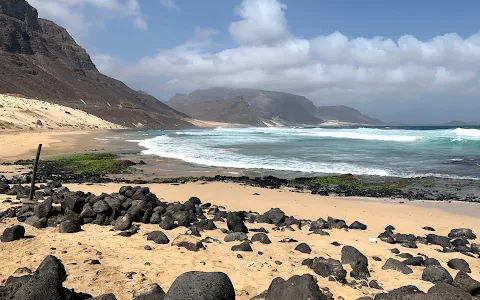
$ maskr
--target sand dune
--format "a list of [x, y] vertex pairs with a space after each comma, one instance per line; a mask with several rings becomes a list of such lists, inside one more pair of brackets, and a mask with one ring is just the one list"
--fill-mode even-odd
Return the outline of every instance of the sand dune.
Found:
[[11, 95], [0, 95], [0, 130], [44, 130], [79, 130], [120, 129], [124, 127], [103, 120], [80, 110], [74, 109], [60, 105], [38, 100], [24, 98]]

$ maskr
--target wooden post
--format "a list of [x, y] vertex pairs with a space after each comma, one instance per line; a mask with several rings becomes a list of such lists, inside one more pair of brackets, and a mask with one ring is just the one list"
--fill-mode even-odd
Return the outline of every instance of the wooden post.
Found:
[[42, 148], [42, 144], [40, 144], [39, 143], [38, 148], [36, 155], [35, 162], [34, 160], [33, 173], [31, 179], [31, 187], [30, 191], [29, 200], [32, 201], [34, 196], [35, 188], [36, 176], [38, 164], [40, 156], [41, 148]]

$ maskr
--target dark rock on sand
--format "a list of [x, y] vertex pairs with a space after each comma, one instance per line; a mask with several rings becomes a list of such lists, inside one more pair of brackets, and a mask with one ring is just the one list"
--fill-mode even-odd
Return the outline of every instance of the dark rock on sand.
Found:
[[35, 206], [34, 211], [35, 214], [39, 219], [46, 218], [52, 209], [52, 201], [53, 201], [51, 197], [50, 197], [43, 202], [42, 203]]
[[65, 281], [67, 276], [63, 264], [56, 257], [49, 255], [43, 261], [29, 280], [22, 285], [15, 294], [14, 299], [17, 300], [32, 300], [43, 299], [62, 300], [66, 298], [65, 292], [62, 286], [62, 282]]
[[30, 217], [25, 220], [25, 223], [31, 226], [39, 229], [46, 228], [47, 226], [47, 219], [45, 218], [39, 218], [35, 215]]
[[355, 221], [347, 228], [357, 230], [365, 230], [367, 229], [367, 225], [364, 224], [360, 222], [356, 221]]
[[341, 251], [341, 260], [342, 264], [349, 264], [352, 268], [350, 275], [356, 279], [360, 280], [362, 279], [366, 279], [370, 277], [370, 273], [368, 269], [368, 258], [355, 248], [351, 246], [344, 246]]
[[425, 266], [426, 267], [434, 265], [440, 266], [441, 265], [439, 261], [437, 259], [433, 258], [427, 258], [422, 262], [423, 266]]
[[476, 239], [476, 236], [471, 229], [465, 228], [459, 228], [457, 229], [452, 229], [448, 235], [449, 238], [453, 238], [464, 237], [468, 239]]
[[427, 295], [426, 300], [432, 299], [433, 300], [447, 300], [451, 299], [460, 300], [470, 300], [472, 299], [471, 295], [467, 293], [461, 289], [445, 283], [438, 283], [431, 287], [428, 291]]
[[343, 229], [348, 228], [344, 220], [333, 218], [329, 216], [327, 219], [327, 222], [328, 228], [333, 229]]
[[468, 262], [463, 259], [455, 258], [456, 259], [452, 259], [446, 264], [451, 268], [456, 270], [460, 270], [467, 273], [471, 273], [471, 270], [469, 265]]
[[468, 239], [464, 237], [461, 237], [457, 238], [451, 241], [451, 243], [454, 247], [461, 246], [467, 246], [469, 243]]
[[231, 249], [233, 251], [240, 251], [251, 252], [254, 250], [251, 247], [249, 242], [247, 241], [243, 242], [241, 244], [232, 246]]
[[251, 241], [254, 242], [259, 242], [265, 244], [271, 244], [271, 240], [269, 238], [267, 234], [263, 233], [256, 233], [252, 236]]
[[295, 243], [299, 241], [291, 238], [285, 238], [281, 240], [278, 242], [283, 243]]
[[179, 235], [173, 240], [172, 245], [173, 246], [181, 247], [185, 248], [190, 251], [198, 251], [201, 249], [205, 249], [205, 248], [201, 242], [194, 237], [189, 235]]
[[409, 285], [408, 286], [404, 286], [393, 290], [387, 293], [377, 294], [374, 299], [377, 300], [408, 300], [406, 299], [413, 300], [419, 300], [422, 298], [415, 298], [411, 296], [419, 295], [423, 295], [424, 293], [415, 286]]
[[394, 254], [399, 254], [400, 253], [399, 249], [395, 248], [391, 249], [390, 248], [390, 252]]
[[81, 231], [81, 226], [79, 221], [73, 220], [66, 220], [59, 225], [59, 232], [62, 233], [75, 233]]
[[422, 265], [424, 258], [420, 256], [415, 256], [417, 257], [412, 257], [407, 259], [404, 261], [402, 262], [406, 265], [413, 266], [420, 266]]
[[235, 300], [235, 291], [232, 283], [225, 273], [216, 272], [212, 273], [202, 272], [188, 272], [181, 275], [175, 280], [165, 296], [164, 300], [182, 300], [191, 299], [214, 300]]
[[380, 257], [376, 256], [372, 256], [372, 259], [376, 261], [382, 261], [382, 259]]
[[322, 236], [329, 236], [331, 235], [327, 232], [321, 229], [317, 229], [313, 230], [310, 234], [309, 232], [309, 235], [314, 234], [316, 234]]
[[453, 280], [453, 279], [449, 272], [444, 268], [440, 266], [434, 265], [432, 265], [425, 268], [422, 274], [422, 280], [434, 283], [435, 284], [441, 282], [449, 284], [452, 284]]
[[459, 271], [455, 277], [453, 281], [452, 285], [459, 288], [468, 293], [472, 295], [479, 295], [480, 293], [480, 282], [471, 278], [468, 274], [463, 271]]
[[157, 284], [152, 284], [147, 290], [143, 291], [137, 296], [132, 299], [134, 300], [163, 300], [165, 296], [165, 293], [163, 289]]
[[239, 232], [248, 233], [248, 230], [244, 223], [243, 217], [243, 213], [233, 212], [229, 212], [227, 216], [227, 225], [228, 229], [234, 232]]
[[161, 221], [160, 223], [160, 227], [165, 230], [171, 230], [175, 228], [174, 221], [173, 223], [173, 218], [170, 216], [164, 216]]
[[289, 300], [293, 299], [300, 300], [327, 300], [328, 298], [322, 292], [319, 288], [313, 276], [309, 274], [306, 274], [301, 276], [296, 275], [286, 280], [282, 278], [277, 278], [273, 279], [265, 295], [265, 300]]
[[326, 222], [323, 218], [319, 218], [319, 219], [311, 223], [309, 231], [313, 231], [317, 230], [328, 229], [328, 227], [327, 220]]
[[432, 232], [436, 230], [434, 228], [429, 226], [424, 226], [426, 227], [421, 228], [427, 231], [432, 231]]
[[386, 262], [382, 268], [382, 270], [394, 270], [400, 272], [404, 274], [409, 274], [413, 273], [412, 269], [406, 265], [402, 262], [392, 258], [389, 258]]
[[273, 208], [268, 211], [269, 212], [264, 213], [262, 217], [265, 219], [269, 220], [269, 222], [263, 222], [257, 221], [260, 223], [269, 223], [277, 225], [283, 223], [285, 220], [285, 214], [281, 209], [277, 208]]
[[19, 225], [14, 225], [14, 226], [6, 228], [3, 233], [0, 239], [2, 243], [3, 242], [11, 242], [23, 238], [25, 233], [25, 229], [23, 226]]
[[131, 215], [127, 213], [127, 214], [118, 218], [115, 223], [114, 229], [120, 231], [126, 230], [130, 228], [132, 224], [132, 219]]
[[159, 231], [152, 231], [154, 232], [150, 232], [147, 236], [147, 240], [151, 240], [156, 243], [159, 244], [168, 244], [170, 241], [166, 235], [163, 232]]
[[295, 249], [297, 251], [302, 252], [300, 253], [310, 254], [312, 251], [308, 244], [304, 243], [302, 243], [298, 245], [297, 246]]
[[390, 231], [386, 231], [382, 233], [376, 238], [378, 238], [382, 241], [390, 244], [394, 244], [395, 242], [395, 240], [392, 232]]
[[224, 239], [225, 242], [242, 241], [248, 240], [248, 236], [246, 233], [240, 232], [234, 232], [226, 235]]
[[331, 276], [332, 276], [339, 282], [345, 282], [346, 274], [347, 274], [340, 261], [331, 258], [327, 259], [320, 257], [312, 259], [314, 260], [311, 263], [311, 269], [317, 274], [325, 278]]
[[375, 280], [371, 280], [369, 284], [369, 287], [375, 289], [379, 290], [383, 290], [383, 289], [379, 283]]
[[443, 247], [451, 247], [450, 239], [448, 237], [440, 236], [433, 234], [429, 234], [428, 233], [427, 238], [428, 243], [442, 246]]

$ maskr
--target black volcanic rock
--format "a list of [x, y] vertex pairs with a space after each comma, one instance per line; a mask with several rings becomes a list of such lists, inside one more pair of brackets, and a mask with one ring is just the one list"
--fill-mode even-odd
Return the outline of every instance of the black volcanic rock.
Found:
[[232, 283], [229, 278], [225, 273], [215, 272], [208, 273], [206, 272], [188, 272], [181, 275], [175, 280], [165, 296], [164, 300], [179, 300], [192, 299], [215, 300], [235, 300], [235, 291]]
[[288, 300], [292, 299], [301, 300], [324, 300], [328, 299], [322, 292], [319, 288], [313, 276], [309, 274], [305, 274], [301, 276], [296, 275], [286, 280], [280, 277], [273, 279], [265, 295], [265, 300]]
[[0, 94], [18, 94], [30, 98], [41, 99], [50, 102], [82, 110], [108, 121], [128, 127], [170, 129], [195, 127], [184, 120], [187, 116], [169, 107], [148, 94], [136, 92], [121, 82], [101, 74], [91, 60], [89, 55], [82, 47], [78, 45], [65, 29], [48, 20], [38, 18], [37, 11], [24, 0], [0, 0]]

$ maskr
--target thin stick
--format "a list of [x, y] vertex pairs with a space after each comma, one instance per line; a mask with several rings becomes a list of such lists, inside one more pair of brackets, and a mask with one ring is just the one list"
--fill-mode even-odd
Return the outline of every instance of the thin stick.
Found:
[[34, 160], [33, 172], [31, 180], [31, 186], [29, 198], [32, 202], [34, 194], [35, 186], [37, 172], [38, 162], [40, 157], [41, 147], [42, 149], [42, 144], [40, 144], [39, 143], [38, 148], [36, 155], [35, 162]]

